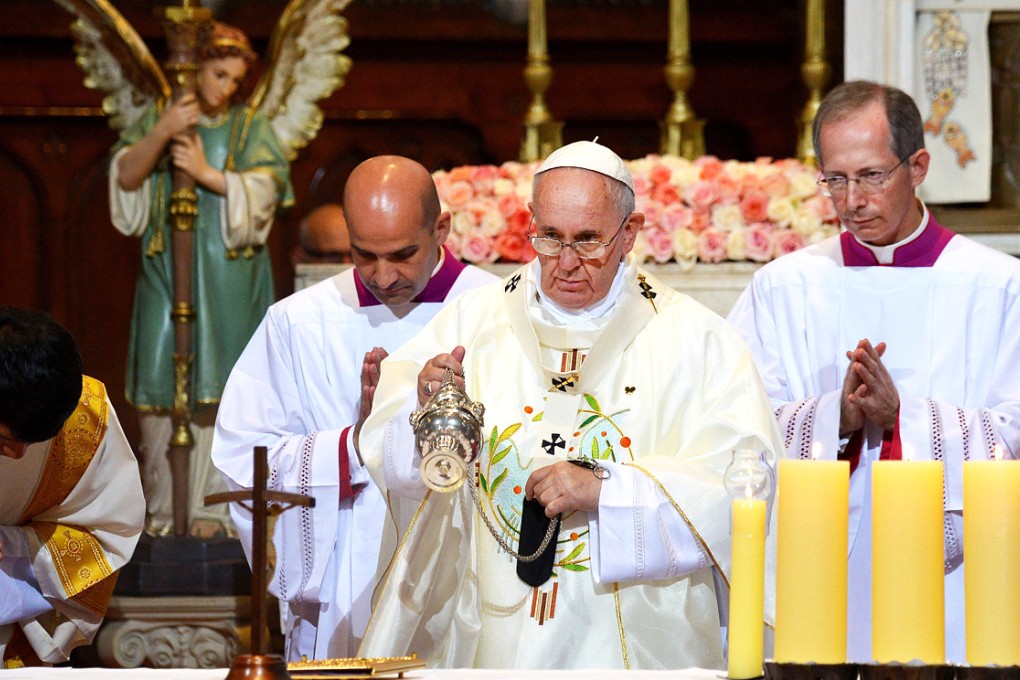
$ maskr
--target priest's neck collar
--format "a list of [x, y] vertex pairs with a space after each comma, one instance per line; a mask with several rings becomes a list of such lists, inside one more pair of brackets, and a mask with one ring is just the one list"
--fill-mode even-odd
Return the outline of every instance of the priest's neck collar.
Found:
[[[426, 302], [443, 302], [459, 276], [466, 266], [450, 253], [444, 245], [439, 248], [439, 260], [429, 281], [424, 288], [408, 305]], [[364, 284], [356, 268], [353, 273], [360, 307], [368, 307], [382, 304], [369, 290]]]
[[606, 296], [601, 300], [588, 307], [575, 310], [567, 309], [556, 303], [542, 290], [541, 277], [541, 269], [538, 258], [531, 263], [531, 273], [536, 285], [537, 300], [544, 316], [548, 321], [568, 324], [610, 316], [617, 300], [623, 290], [625, 277], [624, 273], [627, 268], [624, 262], [619, 263], [613, 282]]
[[922, 218], [918, 227], [906, 238], [896, 243], [886, 246], [877, 246], [863, 242], [847, 230], [841, 234], [841, 248], [845, 266], [861, 267], [868, 266], [931, 267], [955, 233], [940, 226], [923, 203], [919, 202], [922, 212]]

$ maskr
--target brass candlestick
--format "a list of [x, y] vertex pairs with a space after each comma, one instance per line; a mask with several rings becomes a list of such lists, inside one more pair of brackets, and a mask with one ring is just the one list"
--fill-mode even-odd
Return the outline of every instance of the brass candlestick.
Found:
[[803, 162], [812, 165], [818, 165], [812, 138], [812, 130], [814, 119], [822, 99], [822, 92], [831, 75], [831, 69], [825, 58], [825, 7], [824, 0], [808, 0], [806, 10], [806, 31], [805, 60], [802, 66], [802, 76], [808, 88], [808, 100], [803, 109], [800, 117], [797, 150], [797, 158]]
[[696, 118], [687, 100], [687, 92], [693, 82], [695, 71], [690, 61], [689, 26], [689, 16], [687, 0], [669, 0], [667, 63], [665, 73], [667, 83], [674, 94], [674, 101], [661, 124], [661, 154], [679, 155], [692, 160], [704, 154], [705, 148], [703, 131], [704, 121]]
[[546, 25], [545, 0], [529, 0], [528, 47], [527, 65], [524, 70], [524, 79], [532, 95], [532, 101], [524, 120], [524, 132], [521, 144], [520, 155], [521, 162], [528, 162], [543, 159], [562, 145], [562, 123], [554, 120], [544, 100], [544, 94], [551, 84], [552, 78], [552, 71], [546, 46]]

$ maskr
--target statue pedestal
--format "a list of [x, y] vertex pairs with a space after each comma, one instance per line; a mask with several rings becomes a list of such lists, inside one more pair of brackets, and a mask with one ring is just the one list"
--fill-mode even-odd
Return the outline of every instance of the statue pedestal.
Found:
[[227, 668], [239, 650], [246, 649], [250, 638], [250, 596], [203, 596], [135, 597], [113, 596], [104, 623], [94, 643], [100, 660], [104, 666], [119, 668], [136, 668], [142, 666], [158, 668]]

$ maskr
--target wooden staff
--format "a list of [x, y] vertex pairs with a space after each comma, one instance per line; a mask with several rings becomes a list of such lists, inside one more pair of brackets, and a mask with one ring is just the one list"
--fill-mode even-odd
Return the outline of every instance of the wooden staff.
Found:
[[[173, 432], [169, 445], [172, 476], [174, 533], [178, 536], [186, 536], [189, 520], [189, 459], [194, 442], [190, 429], [191, 413], [191, 367], [195, 358], [193, 347], [193, 324], [196, 314], [193, 303], [192, 275], [194, 223], [197, 213], [197, 197], [194, 180], [184, 172], [174, 168], [169, 212], [172, 231], [173, 280], [174, 300], [171, 315], [175, 334], [174, 357], [174, 393], [171, 413]], [[165, 66], [172, 89], [172, 97], [175, 101], [188, 94], [196, 93], [196, 80], [199, 69], [198, 50], [212, 19], [211, 11], [200, 6], [199, 0], [181, 0], [182, 5], [165, 8], [163, 20], [170, 55]]]

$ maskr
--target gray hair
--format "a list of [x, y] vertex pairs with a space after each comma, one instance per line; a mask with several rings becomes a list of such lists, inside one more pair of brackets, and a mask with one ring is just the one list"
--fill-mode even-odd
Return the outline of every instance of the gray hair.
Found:
[[[636, 204], [634, 192], [624, 183], [612, 177], [598, 173], [594, 173], [600, 175], [606, 183], [606, 187], [610, 195], [613, 204], [619, 211], [620, 219], [634, 212]], [[536, 196], [538, 192], [539, 180], [549, 171], [534, 175], [532, 186], [532, 196]]]
[[902, 160], [924, 147], [923, 123], [917, 105], [909, 95], [897, 88], [869, 81], [858, 80], [842, 83], [829, 92], [820, 105], [813, 122], [812, 141], [820, 165], [825, 166], [820, 143], [821, 130], [825, 125], [838, 122], [875, 102], [883, 103], [890, 129], [890, 148], [897, 158]]

